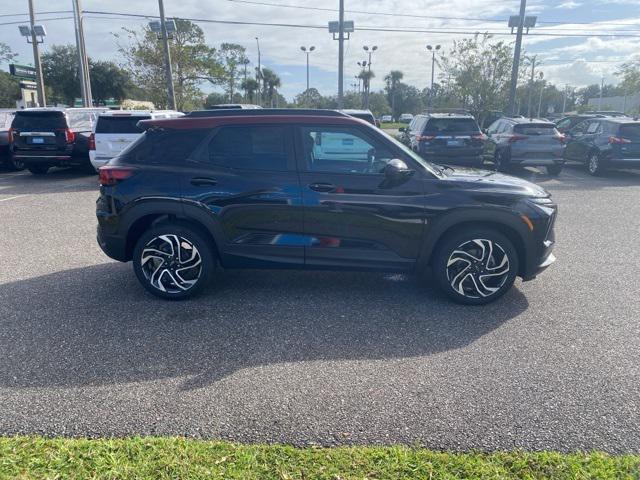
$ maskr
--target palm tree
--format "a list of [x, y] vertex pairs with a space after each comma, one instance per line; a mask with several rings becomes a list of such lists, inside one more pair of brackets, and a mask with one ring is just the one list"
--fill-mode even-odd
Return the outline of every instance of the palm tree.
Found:
[[260, 86], [258, 81], [252, 78], [247, 78], [241, 82], [241, 87], [244, 91], [250, 103], [255, 103], [254, 99], [257, 91]]
[[358, 76], [363, 82], [363, 92], [364, 94], [363, 105], [365, 109], [369, 109], [369, 105], [370, 83], [371, 79], [375, 77], [375, 73], [370, 70], [363, 69]]
[[385, 75], [385, 80], [389, 94], [391, 97], [392, 113], [395, 119], [399, 118], [398, 117], [395, 104], [396, 104], [395, 98], [396, 94], [396, 90], [398, 83], [402, 80], [403, 76], [403, 72], [396, 70], [390, 72], [386, 77]]
[[273, 102], [276, 90], [281, 86], [281, 80], [277, 74], [273, 71], [267, 68], [262, 69], [263, 86], [263, 90], [267, 95], [269, 102], [270, 106], [273, 107]]

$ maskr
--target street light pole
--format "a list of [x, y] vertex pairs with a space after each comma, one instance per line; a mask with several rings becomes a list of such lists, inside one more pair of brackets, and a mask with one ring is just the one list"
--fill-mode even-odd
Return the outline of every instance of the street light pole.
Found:
[[171, 58], [166, 23], [163, 0], [158, 0], [161, 26], [161, 32], [164, 50], [165, 64], [165, 72], [167, 87], [168, 108], [174, 110], [176, 109], [176, 103], [173, 82]]
[[35, 19], [33, 0], [29, 0], [28, 2], [30, 22], [31, 36], [34, 60], [34, 64], [36, 72], [38, 98], [40, 106], [46, 106], [46, 101], [43, 77], [40, 55], [38, 44], [38, 40], [34, 29]]
[[315, 50], [315, 46], [310, 46], [308, 49], [304, 46], [300, 46], [301, 50], [306, 54], [306, 91], [310, 90], [309, 89], [309, 54], [313, 51]]
[[535, 69], [537, 56], [535, 55], [531, 57], [524, 57], [530, 61], [532, 70], [531, 71], [530, 81], [529, 83], [528, 102], [527, 117], [531, 118], [532, 104], [532, 94], [534, 81]]
[[543, 72], [540, 72], [539, 75], [541, 82], [540, 92], [539, 97], [539, 101], [537, 114], [537, 118], [540, 118], [541, 112], [542, 98], [544, 87], [544, 76]]
[[257, 104], [261, 106], [261, 87], [262, 83], [261, 81], [262, 77], [261, 66], [261, 54], [259, 41], [259, 37], [255, 37], [258, 53], [258, 65], [256, 73], [256, 77], [258, 84], [257, 95]]
[[341, 109], [344, 107], [343, 82], [344, 58], [344, 0], [339, 0], [339, 33], [338, 37], [339, 49], [339, 55], [338, 90], [338, 108]]
[[516, 41], [514, 51], [514, 56], [512, 68], [509, 96], [508, 109], [507, 114], [511, 115], [515, 114], [514, 110], [519, 68], [519, 63], [521, 51], [523, 33], [526, 7], [526, 0], [521, 0], [520, 6], [519, 17], [517, 28]]
[[85, 107], [92, 107], [92, 99], [88, 61], [85, 47], [83, 27], [82, 7], [81, 6], [80, 0], [73, 0], [74, 25], [75, 29], [77, 51], [79, 64], [81, 90], [82, 104]]

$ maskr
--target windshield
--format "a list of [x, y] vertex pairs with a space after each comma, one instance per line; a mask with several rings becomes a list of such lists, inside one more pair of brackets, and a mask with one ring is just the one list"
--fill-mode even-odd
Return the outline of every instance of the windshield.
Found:
[[81, 112], [67, 111], [67, 116], [70, 129], [82, 131], [83, 130], [88, 131], [92, 130], [93, 125], [97, 116], [97, 112], [86, 112], [88, 111]]
[[470, 118], [431, 118], [427, 123], [425, 130], [425, 134], [442, 134], [479, 132], [479, 128], [475, 120]]
[[142, 115], [130, 116], [117, 116], [100, 116], [97, 121], [96, 129], [95, 133], [100, 134], [138, 134], [142, 132], [142, 130], [136, 126], [140, 120], [150, 119], [151, 115], [140, 116]]
[[532, 136], [549, 135], [557, 135], [558, 133], [554, 125], [550, 124], [519, 124], [514, 127], [514, 132], [520, 134]]
[[382, 130], [378, 130], [377, 133], [380, 133], [390, 140], [406, 154], [432, 174], [438, 177], [442, 176], [440, 169], [430, 162], [427, 161], [420, 156], [405, 145], [394, 138]]
[[37, 131], [53, 129], [62, 129], [67, 128], [67, 123], [62, 111], [43, 111], [18, 111], [16, 113], [11, 126], [15, 129], [29, 131]]

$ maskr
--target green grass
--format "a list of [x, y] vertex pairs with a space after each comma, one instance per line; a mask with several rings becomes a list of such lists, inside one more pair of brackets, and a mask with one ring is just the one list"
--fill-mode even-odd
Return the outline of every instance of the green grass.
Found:
[[381, 128], [384, 129], [398, 129], [402, 127], [407, 127], [408, 125], [407, 123], [393, 122], [382, 122], [381, 124]]
[[242, 445], [223, 442], [168, 438], [80, 439], [46, 439], [39, 437], [0, 438], [0, 479], [7, 479], [217, 479], [326, 479], [335, 480], [358, 479], [627, 479], [640, 479], [640, 455], [614, 456], [602, 453], [580, 453], [564, 454], [547, 452], [443, 453], [423, 449], [397, 446], [389, 447], [297, 448], [279, 445]]

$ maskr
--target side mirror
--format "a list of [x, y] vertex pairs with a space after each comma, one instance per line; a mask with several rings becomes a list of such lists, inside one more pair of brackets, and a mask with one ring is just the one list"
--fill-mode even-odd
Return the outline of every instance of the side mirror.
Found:
[[389, 161], [385, 167], [384, 172], [387, 177], [395, 179], [411, 175], [414, 170], [410, 170], [405, 162], [396, 158]]

